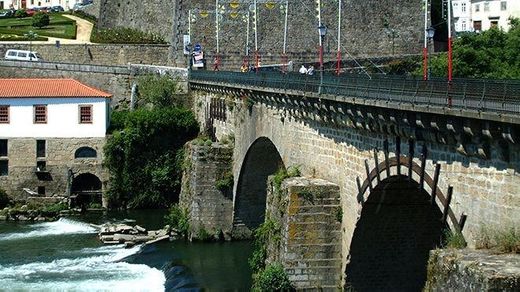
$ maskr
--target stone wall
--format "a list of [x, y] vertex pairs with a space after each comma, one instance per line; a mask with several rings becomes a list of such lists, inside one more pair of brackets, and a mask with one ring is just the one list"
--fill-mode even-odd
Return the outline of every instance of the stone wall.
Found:
[[272, 238], [269, 245], [268, 262], [281, 262], [285, 268], [290, 280], [297, 289], [310, 289], [318, 287], [327, 290], [336, 290], [341, 284], [341, 265], [342, 259], [338, 256], [341, 252], [341, 211], [339, 199], [339, 187], [332, 183], [319, 179], [297, 177], [286, 179], [279, 190], [270, 180], [267, 203], [267, 213], [271, 220], [275, 220], [281, 227], [278, 241]]
[[147, 45], [103, 44], [62, 44], [59, 48], [52, 44], [32, 44], [31, 48], [28, 44], [0, 44], [0, 56], [3, 57], [8, 49], [16, 49], [27, 50], [31, 49], [38, 52], [46, 62], [54, 62], [79, 64], [116, 65], [139, 64], [162, 65], [168, 64], [169, 45]]
[[[343, 9], [341, 26], [342, 34], [341, 46], [343, 52], [347, 51], [354, 57], [397, 54], [416, 54], [421, 52], [424, 26], [423, 13], [423, 0], [375, 0], [367, 1], [345, 0], [343, 4]], [[171, 64], [184, 64], [182, 40], [184, 34], [188, 34], [191, 27], [191, 43], [201, 43], [206, 53], [216, 53], [215, 1], [203, 0], [170, 0], [166, 1], [152, 0], [137, 2], [118, 0], [102, 0], [100, 10], [100, 27], [125, 26], [159, 34], [172, 44]], [[315, 0], [301, 0], [297, 2], [289, 1], [287, 53], [317, 53], [319, 40]], [[255, 50], [253, 16], [251, 11], [249, 25], [249, 41], [247, 45], [247, 17], [248, 5], [242, 4], [234, 11], [227, 2], [221, 4], [219, 38], [220, 53], [244, 55], [248, 46], [251, 56]], [[282, 53], [283, 47], [283, 39], [285, 7], [278, 4], [271, 10], [263, 3], [258, 3], [258, 51], [263, 56]], [[337, 49], [338, 5], [336, 1], [322, 1], [322, 23], [328, 27], [328, 33], [324, 41], [325, 59], [335, 59]], [[187, 22], [191, 11], [191, 25]]]
[[508, 291], [506, 292], [520, 291], [520, 256], [517, 254], [493, 254], [488, 251], [482, 250], [473, 250], [465, 249], [463, 250], [435, 250], [431, 252], [428, 270], [428, 281], [424, 291]]
[[112, 94], [111, 104], [113, 108], [128, 108], [131, 97], [131, 89], [137, 78], [141, 75], [155, 74], [168, 75], [173, 79], [179, 81], [180, 88], [183, 94], [187, 90], [186, 85], [187, 73], [186, 69], [156, 66], [134, 64], [126, 66], [110, 66], [51, 63], [43, 62], [25, 62], [0, 60], [0, 78], [71, 78], [93, 87]]
[[[56, 195], [60, 196], [64, 196], [68, 195], [69, 187], [69, 169], [73, 172], [75, 176], [85, 173], [90, 173], [98, 177], [101, 180], [104, 190], [108, 181], [108, 174], [102, 166], [103, 156], [103, 147], [105, 143], [105, 138], [54, 138], [46, 139], [46, 153], [45, 157], [37, 157], [36, 152], [36, 138], [8, 138], [8, 156], [9, 172], [8, 176], [0, 176], [1, 187], [4, 188], [9, 196], [15, 199], [22, 200], [28, 197], [30, 194], [22, 189], [26, 188], [36, 193], [39, 187], [45, 187], [45, 195], [50, 196]], [[85, 158], [75, 159], [74, 156], [77, 149], [84, 146], [91, 147], [97, 151], [97, 158]], [[47, 173], [36, 173], [37, 161], [45, 161]]]
[[212, 235], [216, 235], [221, 231], [228, 236], [231, 232], [231, 227], [233, 206], [232, 193], [232, 185], [224, 189], [217, 189], [217, 181], [224, 179], [227, 175], [231, 175], [232, 153], [232, 147], [223, 144], [215, 143], [210, 146], [202, 145], [198, 145], [195, 140], [186, 145], [185, 169], [182, 178], [182, 188], [180, 198], [180, 205], [184, 208], [188, 209], [190, 217], [190, 228], [191, 238], [197, 238], [199, 230], [204, 229]]
[[98, 0], [101, 2], [100, 13], [100, 17], [98, 23], [101, 28], [109, 28], [121, 26], [128, 27], [163, 36], [165, 40], [170, 41], [172, 37], [173, 20], [173, 10], [175, 9], [177, 1], [173, 0], [162, 1], [160, 0], [134, 1], [120, 0]]

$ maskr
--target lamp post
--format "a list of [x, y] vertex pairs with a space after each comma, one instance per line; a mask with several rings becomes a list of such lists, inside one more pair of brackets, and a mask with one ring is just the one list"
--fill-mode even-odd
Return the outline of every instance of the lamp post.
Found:
[[321, 94], [323, 81], [324, 67], [324, 61], [323, 57], [324, 47], [324, 43], [325, 37], [327, 33], [327, 28], [325, 25], [321, 24], [318, 28], [320, 37], [319, 57], [320, 73], [320, 84], [319, 88], [318, 93]]
[[193, 44], [189, 43], [185, 46], [187, 53], [188, 51], [187, 58], [187, 66], [188, 74], [190, 73], [192, 65], [192, 57], [193, 59], [192, 50], [192, 45]]
[[[32, 52], [32, 41], [37, 38], [38, 38], [38, 34], [34, 33], [33, 31], [29, 31], [29, 32], [24, 34], [25, 37], [29, 39], [29, 51]], [[32, 57], [30, 53], [29, 56], [30, 60], [32, 60]]]
[[[431, 26], [426, 29], [426, 33], [428, 40], [429, 44], [431, 45], [435, 32], [435, 28], [432, 26]], [[428, 49], [427, 67], [428, 69], [428, 74], [427, 79], [429, 80], [431, 76], [431, 69], [429, 65], [430, 61], [430, 55], [431, 47]]]

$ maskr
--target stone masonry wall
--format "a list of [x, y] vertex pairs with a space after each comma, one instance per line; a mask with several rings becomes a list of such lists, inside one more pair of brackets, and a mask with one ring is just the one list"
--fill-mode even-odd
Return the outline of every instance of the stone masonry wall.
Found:
[[466, 249], [462, 250], [433, 250], [430, 255], [428, 281], [424, 291], [503, 291], [507, 292], [520, 291], [520, 255], [516, 254], [493, 254], [483, 250], [473, 250]]
[[[374, 0], [366, 1], [344, 0], [341, 26], [342, 34], [341, 46], [343, 52], [347, 51], [355, 57], [397, 54], [416, 54], [421, 52], [423, 31], [423, 0]], [[112, 27], [119, 26], [130, 27], [159, 34], [172, 44], [173, 51], [170, 60], [177, 65], [184, 64], [182, 53], [182, 43], [183, 35], [188, 33], [191, 27], [191, 43], [201, 43], [206, 53], [216, 53], [215, 0], [170, 0], [166, 1], [152, 0], [135, 2], [120, 0], [101, 0], [99, 23], [101, 27]], [[287, 53], [311, 53], [316, 55], [319, 43], [316, 0], [289, 1]], [[219, 32], [220, 54], [244, 54], [247, 46], [252, 56], [255, 50], [253, 12], [250, 13], [249, 30], [249, 41], [247, 45], [247, 12], [252, 1], [245, 3], [239, 0], [242, 4], [234, 11], [227, 2], [222, 2], [219, 10], [221, 15]], [[258, 3], [258, 51], [264, 56], [281, 53], [283, 48], [283, 38], [285, 7], [279, 4], [270, 9], [263, 3]], [[335, 59], [337, 49], [338, 1], [322, 1], [322, 23], [328, 27], [328, 33], [324, 42], [325, 60]], [[187, 23], [191, 10], [191, 24]], [[273, 1], [278, 4], [284, 1]]]
[[216, 143], [210, 146], [196, 144], [194, 141], [186, 145], [186, 159], [184, 164], [186, 167], [183, 174], [182, 183], [182, 188], [180, 198], [180, 205], [189, 210], [190, 218], [190, 225], [192, 237], [197, 237], [197, 233], [201, 228], [213, 235], [220, 231], [226, 234], [230, 234], [233, 207], [232, 194], [232, 186], [225, 190], [219, 190], [216, 186], [217, 181], [225, 178], [226, 174], [231, 174], [232, 153], [233, 149], [229, 146]]
[[328, 290], [336, 290], [341, 284], [341, 265], [342, 259], [338, 256], [341, 252], [341, 213], [339, 197], [339, 187], [332, 183], [319, 179], [298, 177], [286, 179], [278, 190], [270, 180], [267, 203], [267, 212], [270, 218], [279, 222], [281, 229], [279, 242], [270, 241], [268, 262], [281, 262], [287, 271], [290, 280], [297, 289], [309, 289], [317, 287]]
[[124, 27], [129, 27], [156, 34], [163, 36], [165, 40], [170, 41], [172, 37], [173, 17], [173, 9], [175, 9], [177, 1], [173, 0], [164, 1], [160, 0], [134, 1], [121, 0], [98, 0], [101, 2], [100, 13], [99, 26], [105, 28], [109, 28], [121, 26]]
[[[54, 138], [46, 139], [46, 156], [41, 158], [36, 158], [36, 139], [32, 138], [13, 138], [8, 140], [8, 154], [9, 172], [8, 176], [0, 176], [0, 187], [6, 190], [7, 194], [11, 197], [17, 199], [26, 199], [29, 194], [22, 189], [26, 188], [32, 191], [36, 192], [38, 187], [42, 186], [45, 187], [46, 195], [51, 196], [56, 195], [63, 196], [67, 195], [68, 189], [68, 172], [70, 168], [76, 176], [85, 173], [90, 173], [98, 177], [101, 181], [104, 189], [108, 181], [108, 175], [106, 171], [102, 166], [103, 156], [103, 147], [105, 143], [105, 138]], [[85, 146], [91, 147], [97, 151], [97, 158], [87, 158], [75, 159], [74, 154], [77, 149]], [[50, 174], [37, 176], [35, 172], [37, 161], [46, 161], [46, 170]]]
[[[234, 162], [233, 171], [236, 182], [240, 173], [245, 156], [251, 144], [259, 137], [268, 137], [276, 146], [286, 166], [299, 165], [303, 175], [323, 178], [338, 185], [340, 189], [343, 213], [342, 228], [342, 253], [337, 256], [343, 258], [343, 267], [346, 266], [353, 234], [363, 206], [358, 201], [357, 177], [364, 181], [366, 177], [365, 159], [373, 169], [374, 161], [374, 149], [382, 149], [385, 138], [390, 139], [390, 152], [395, 151], [395, 140], [391, 137], [359, 129], [333, 126], [318, 120], [304, 120], [296, 119], [282, 109], [266, 104], [257, 104], [249, 111], [242, 101], [236, 100], [233, 124], [226, 124], [226, 128], [234, 128], [235, 138]], [[505, 162], [495, 158], [488, 160], [465, 156], [457, 152], [450, 146], [435, 144], [428, 144], [429, 154], [426, 165], [426, 172], [433, 177], [435, 163], [441, 163], [441, 170], [439, 180], [439, 188], [445, 192], [449, 185], [453, 186], [453, 196], [451, 207], [458, 218], [464, 212], [468, 217], [463, 234], [472, 247], [475, 243], [474, 239], [483, 224], [503, 226], [520, 224], [520, 159], [518, 146], [511, 146], [510, 162]], [[421, 143], [417, 142], [415, 146], [414, 162], [420, 164]], [[211, 93], [199, 91], [192, 93], [202, 98], [218, 97]], [[379, 161], [384, 161], [383, 151], [377, 151]], [[400, 149], [407, 149], [408, 145], [403, 141]], [[391, 176], [396, 174], [396, 169], [392, 168]], [[497, 153], [499, 149], [492, 149], [492, 153]], [[412, 179], [419, 181], [416, 174]], [[382, 180], [387, 177], [383, 173]]]
[[[168, 55], [169, 45], [136, 45], [114, 44], [62, 44], [59, 48], [52, 44], [32, 44], [31, 49], [38, 52], [46, 62], [53, 62], [83, 64], [114, 65], [140, 64], [163, 65], [168, 64]], [[3, 57], [8, 49], [13, 49], [30, 50], [29, 44], [0, 44], [0, 56]]]

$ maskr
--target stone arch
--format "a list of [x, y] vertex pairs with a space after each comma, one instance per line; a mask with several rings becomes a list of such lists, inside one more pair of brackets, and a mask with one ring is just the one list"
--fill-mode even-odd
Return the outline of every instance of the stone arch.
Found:
[[102, 183], [100, 179], [95, 175], [91, 173], [84, 173], [77, 175], [72, 179], [71, 188], [71, 199], [73, 205], [83, 206], [92, 202], [101, 203], [102, 195]]
[[345, 270], [347, 287], [357, 291], [420, 291], [423, 287], [426, 280], [429, 251], [440, 245], [446, 224], [441, 220], [442, 212], [437, 206], [430, 203], [430, 195], [423, 189], [419, 189], [419, 184], [403, 175], [395, 175], [382, 180], [372, 191], [365, 202], [351, 240], [349, 261]]
[[82, 147], [81, 147], [76, 150], [74, 156], [75, 159], [82, 158], [97, 158], [97, 151], [94, 149], [90, 147], [86, 146]]
[[264, 222], [267, 196], [267, 182], [268, 176], [272, 175], [280, 168], [285, 168], [282, 158], [278, 150], [271, 140], [265, 137], [260, 137], [251, 144], [246, 154], [241, 167], [235, 194], [234, 207], [234, 226], [243, 225], [250, 231], [257, 227]]
[[427, 147], [423, 145], [419, 163], [413, 161], [415, 145], [410, 139], [408, 156], [402, 156], [400, 138], [396, 139], [395, 157], [389, 157], [388, 140], [384, 144], [384, 161], [378, 162], [378, 151], [374, 150], [374, 167], [370, 170], [369, 161], [365, 159], [366, 178], [363, 182], [358, 178], [358, 201], [362, 208], [351, 242], [349, 258], [345, 272], [347, 288], [357, 291], [398, 290], [422, 290], [426, 279], [426, 270], [429, 252], [442, 243], [444, 232], [449, 226], [447, 220], [450, 219], [452, 228], [457, 232], [462, 232], [466, 218], [463, 213], [458, 221], [450, 206], [453, 187], [449, 186], [446, 196], [438, 187], [439, 175], [441, 168], [440, 164], [436, 164], [433, 176], [426, 172]]
[[443, 215], [442, 219], [445, 223], [450, 218], [452, 228], [457, 232], [461, 232], [464, 227], [466, 219], [466, 215], [462, 213], [458, 221], [450, 206], [453, 188], [449, 187], [446, 195], [438, 186], [439, 177], [441, 166], [438, 162], [435, 166], [435, 170], [433, 176], [427, 173], [426, 168], [426, 160], [429, 152], [424, 144], [422, 148], [421, 159], [421, 165], [413, 161], [414, 153], [414, 141], [409, 141], [410, 146], [408, 156], [401, 155], [400, 137], [396, 138], [396, 150], [395, 157], [389, 157], [388, 141], [386, 140], [384, 144], [384, 153], [385, 159], [380, 164], [378, 158], [378, 151], [374, 149], [374, 168], [370, 170], [369, 162], [365, 159], [365, 166], [367, 177], [362, 184], [357, 177], [358, 193], [358, 201], [362, 206], [365, 199], [373, 190], [373, 186], [374, 180], [378, 185], [381, 181], [381, 177], [386, 174], [387, 178], [391, 176], [393, 168], [399, 177], [402, 173], [410, 181], [414, 180], [413, 175], [419, 176], [418, 188], [424, 190], [426, 184], [429, 188], [430, 201], [433, 206], [437, 199], [440, 204]]

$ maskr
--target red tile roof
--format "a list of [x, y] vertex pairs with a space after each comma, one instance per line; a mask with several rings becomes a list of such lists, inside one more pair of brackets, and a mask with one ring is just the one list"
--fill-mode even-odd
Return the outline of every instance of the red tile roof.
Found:
[[0, 79], [0, 98], [39, 98], [43, 97], [50, 98], [56, 97], [57, 98], [73, 97], [74, 98], [88, 97], [111, 98], [110, 94], [104, 92], [88, 86], [72, 79], [31, 79]]

